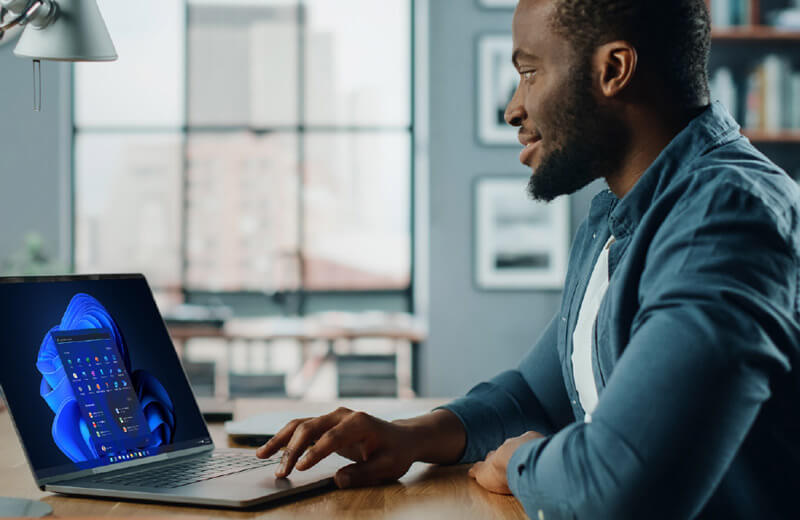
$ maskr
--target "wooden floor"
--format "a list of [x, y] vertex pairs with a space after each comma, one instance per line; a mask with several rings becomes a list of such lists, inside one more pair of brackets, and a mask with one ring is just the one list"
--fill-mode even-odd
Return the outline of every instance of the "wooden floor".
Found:
[[[39, 491], [36, 486], [7, 411], [0, 411], [0, 495], [15, 497], [40, 499], [52, 506], [56, 517], [161, 516], [188, 518], [348, 519], [440, 519], [455, 518], [459, 520], [484, 519], [523, 519], [527, 517], [519, 502], [513, 497], [496, 495], [485, 491], [467, 476], [468, 466], [455, 466], [445, 467], [415, 464], [406, 476], [396, 483], [379, 487], [354, 490], [336, 490], [282, 504], [244, 512], [219, 509], [171, 506], [103, 500], [64, 497]], [[210, 427], [216, 445], [227, 445], [227, 438], [220, 424]], [[250, 404], [247, 409], [258, 408]]]

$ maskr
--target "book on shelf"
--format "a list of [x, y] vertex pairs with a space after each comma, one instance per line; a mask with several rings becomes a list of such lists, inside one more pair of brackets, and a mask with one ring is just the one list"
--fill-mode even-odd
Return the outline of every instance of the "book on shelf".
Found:
[[765, 14], [766, 23], [778, 31], [800, 31], [800, 1], [795, 0], [790, 6], [782, 9], [776, 9], [769, 11]]
[[711, 0], [710, 7], [712, 26], [719, 29], [750, 25], [754, 22], [751, 17], [752, 7], [752, 0]]
[[768, 54], [750, 73], [747, 78], [746, 85], [744, 123], [745, 129], [772, 132], [779, 132], [785, 130], [800, 130], [800, 72], [794, 69], [788, 57], [775, 54]]
[[719, 67], [713, 73], [710, 80], [710, 87], [712, 98], [720, 101], [727, 109], [734, 119], [739, 120], [738, 107], [738, 90], [731, 69], [727, 67]]

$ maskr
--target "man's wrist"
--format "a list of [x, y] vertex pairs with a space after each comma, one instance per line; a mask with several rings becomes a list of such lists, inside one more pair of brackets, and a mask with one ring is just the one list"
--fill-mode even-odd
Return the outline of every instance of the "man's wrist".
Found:
[[450, 411], [443, 409], [437, 409], [430, 413], [418, 417], [393, 421], [394, 424], [405, 429], [411, 440], [413, 459], [417, 461], [441, 464], [451, 464], [459, 461], [464, 451], [466, 444], [466, 433], [460, 419]]

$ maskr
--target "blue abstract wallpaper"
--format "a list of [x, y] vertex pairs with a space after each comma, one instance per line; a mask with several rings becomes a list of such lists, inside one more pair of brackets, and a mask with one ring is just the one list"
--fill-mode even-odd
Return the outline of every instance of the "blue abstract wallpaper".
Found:
[[59, 323], [53, 326], [44, 334], [36, 360], [36, 368], [41, 375], [39, 394], [53, 413], [51, 429], [51, 435], [57, 447], [73, 462], [83, 462], [101, 457], [91, 439], [91, 430], [82, 412], [53, 338], [53, 332], [89, 329], [104, 329], [110, 331], [111, 341], [120, 355], [131, 381], [149, 430], [149, 448], [172, 443], [176, 425], [176, 415], [173, 401], [162, 383], [147, 371], [132, 367], [129, 350], [122, 332], [112, 316], [98, 300], [86, 293], [77, 293], [70, 300]]

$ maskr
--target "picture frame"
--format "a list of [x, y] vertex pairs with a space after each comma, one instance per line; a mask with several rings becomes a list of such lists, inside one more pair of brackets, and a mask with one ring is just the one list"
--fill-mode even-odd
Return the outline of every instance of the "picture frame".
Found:
[[478, 0], [478, 3], [481, 7], [488, 8], [514, 9], [518, 3], [518, 0]]
[[477, 47], [478, 62], [477, 71], [478, 77], [476, 82], [478, 86], [477, 101], [477, 134], [480, 144], [492, 146], [498, 145], [507, 146], [518, 145], [517, 136], [518, 130], [505, 122], [504, 115], [506, 107], [516, 90], [519, 80], [519, 75], [511, 61], [513, 45], [511, 35], [505, 34], [492, 34], [479, 36]]
[[485, 290], [562, 290], [566, 274], [569, 250], [570, 230], [570, 220], [569, 197], [562, 196], [549, 203], [531, 200], [526, 191], [528, 179], [525, 175], [481, 176], [474, 182], [474, 253], [475, 281], [477, 288]]

